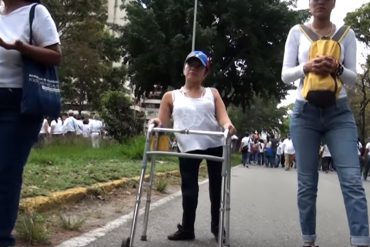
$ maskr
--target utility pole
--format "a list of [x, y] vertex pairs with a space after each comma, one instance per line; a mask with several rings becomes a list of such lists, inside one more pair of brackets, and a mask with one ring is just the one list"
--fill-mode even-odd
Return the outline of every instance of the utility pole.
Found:
[[195, 45], [196, 31], [196, 25], [197, 9], [197, 2], [199, 1], [195, 0], [194, 3], [194, 9], [193, 24], [193, 28], [192, 43], [192, 51], [196, 50], [195, 49]]

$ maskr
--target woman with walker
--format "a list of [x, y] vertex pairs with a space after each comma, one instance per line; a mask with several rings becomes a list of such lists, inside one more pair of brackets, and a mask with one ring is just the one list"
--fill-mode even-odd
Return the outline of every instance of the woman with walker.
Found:
[[[222, 127], [229, 130], [231, 134], [235, 133], [235, 129], [229, 118], [224, 103], [219, 93], [216, 88], [203, 87], [202, 84], [209, 72], [209, 60], [206, 54], [201, 51], [193, 51], [186, 57], [183, 72], [185, 79], [185, 83], [180, 89], [166, 92], [163, 97], [160, 106], [158, 117], [150, 121], [158, 126], [165, 127], [170, 124], [170, 119], [172, 116], [174, 129], [187, 129], [209, 131], [221, 131]], [[172, 234], [167, 238], [174, 241], [191, 240], [195, 239], [194, 228], [198, 198], [198, 175], [201, 159], [187, 158], [179, 157], [179, 163], [181, 178], [182, 204], [183, 210], [182, 223], [177, 226], [178, 230]], [[175, 134], [179, 151], [184, 153], [222, 156], [222, 138], [220, 137], [202, 135], [203, 136]], [[209, 180], [209, 190], [211, 205], [211, 230], [217, 241], [219, 229], [219, 215], [221, 192], [221, 181], [222, 162], [219, 162], [207, 160], [207, 164]]]

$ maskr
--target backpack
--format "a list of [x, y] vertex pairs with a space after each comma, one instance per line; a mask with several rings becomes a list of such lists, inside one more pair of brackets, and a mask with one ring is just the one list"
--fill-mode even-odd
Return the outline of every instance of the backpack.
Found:
[[[342, 83], [338, 76], [334, 74], [324, 76], [313, 73], [309, 73], [305, 77], [303, 87], [301, 92], [303, 97], [311, 104], [321, 108], [325, 108], [335, 104], [337, 98], [342, 88]], [[309, 60], [310, 60], [320, 55], [330, 56], [339, 61], [341, 56], [341, 48], [340, 43], [349, 31], [350, 27], [344, 25], [330, 38], [325, 37], [319, 38], [319, 36], [308, 27], [303, 24], [299, 26], [301, 30], [311, 42], [309, 53]]]

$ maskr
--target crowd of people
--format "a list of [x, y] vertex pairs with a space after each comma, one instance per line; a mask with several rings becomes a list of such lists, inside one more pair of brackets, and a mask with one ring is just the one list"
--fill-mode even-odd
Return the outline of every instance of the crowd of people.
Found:
[[78, 114], [71, 110], [60, 115], [62, 116], [55, 119], [44, 118], [40, 131], [39, 136], [39, 143], [43, 144], [48, 142], [50, 140], [55, 139], [76, 137], [91, 138], [92, 148], [99, 148], [100, 146], [101, 139], [104, 134], [104, 126], [103, 122], [96, 113], [92, 113], [92, 115], [86, 114], [82, 117]]

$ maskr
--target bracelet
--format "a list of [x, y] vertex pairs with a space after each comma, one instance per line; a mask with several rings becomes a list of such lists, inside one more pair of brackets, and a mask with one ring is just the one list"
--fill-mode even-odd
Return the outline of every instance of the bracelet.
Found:
[[338, 64], [337, 68], [335, 72], [336, 76], [341, 76], [343, 74], [344, 68], [342, 64], [338, 63]]

